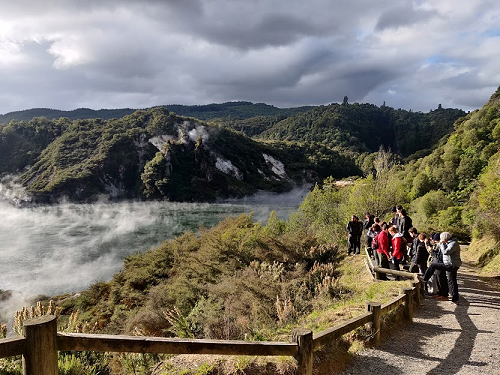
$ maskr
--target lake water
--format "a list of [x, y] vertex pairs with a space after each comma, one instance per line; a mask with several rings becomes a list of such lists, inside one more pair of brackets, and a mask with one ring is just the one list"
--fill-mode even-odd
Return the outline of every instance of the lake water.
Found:
[[202, 204], [159, 202], [134, 202], [79, 204], [66, 203], [52, 206], [19, 208], [0, 200], [0, 290], [12, 290], [22, 299], [41, 294], [48, 295], [77, 292], [98, 281], [107, 281], [122, 268], [124, 258], [133, 253], [145, 251], [188, 230], [196, 230], [201, 227], [210, 227], [227, 217], [252, 212], [255, 221], [265, 222], [273, 210], [277, 211], [279, 217], [285, 219], [295, 211], [307, 192], [305, 187], [283, 195], [261, 194], [242, 200], [236, 200], [213, 204]]

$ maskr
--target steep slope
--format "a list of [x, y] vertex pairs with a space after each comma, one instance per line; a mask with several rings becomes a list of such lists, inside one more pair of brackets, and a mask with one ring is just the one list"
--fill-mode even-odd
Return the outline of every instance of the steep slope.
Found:
[[[145, 111], [138, 111], [124, 118], [105, 121], [100, 119], [44, 121], [45, 129], [56, 129], [47, 135], [45, 143], [32, 144], [22, 135], [36, 133], [35, 120], [13, 130], [17, 138], [4, 137], [0, 148], [5, 154], [5, 160], [14, 160], [16, 146], [9, 147], [8, 141], [14, 139], [19, 144], [25, 144], [25, 152], [33, 156], [21, 159], [13, 165], [6, 161], [1, 172], [10, 173], [25, 169], [20, 179], [37, 201], [51, 202], [64, 196], [72, 200], [85, 200], [94, 199], [101, 194], [116, 198], [165, 198], [178, 201], [211, 201], [221, 197], [240, 196], [250, 194], [259, 190], [284, 191], [291, 189], [297, 183], [314, 182], [331, 175], [342, 177], [360, 172], [351, 160], [321, 146], [312, 144], [305, 145], [257, 142], [228, 128], [207, 124], [195, 119], [178, 116], [161, 107]], [[10, 135], [11, 124], [1, 131]]]
[[500, 272], [500, 224], [499, 219], [500, 213], [500, 87], [482, 108], [471, 113], [466, 117], [456, 122], [454, 132], [440, 142], [439, 146], [431, 154], [408, 165], [405, 172], [411, 191], [413, 211], [420, 217], [419, 221], [440, 230], [449, 230], [465, 238], [472, 238], [471, 251], [466, 256], [497, 273]]
[[426, 114], [390, 108], [386, 106], [378, 107], [371, 104], [351, 104], [343, 103], [317, 107], [306, 112], [295, 115], [278, 122], [268, 129], [262, 132], [259, 137], [266, 139], [312, 142], [320, 142], [338, 150], [349, 150], [357, 152], [376, 152], [381, 145], [404, 157], [429, 149], [438, 143], [441, 138], [453, 130], [453, 124], [455, 120], [465, 115], [464, 111], [456, 109], [447, 109], [439, 108]]

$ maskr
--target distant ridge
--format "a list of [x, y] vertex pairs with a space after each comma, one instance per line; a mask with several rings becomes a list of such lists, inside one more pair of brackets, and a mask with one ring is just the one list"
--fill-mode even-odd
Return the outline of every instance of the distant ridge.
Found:
[[65, 117], [71, 120], [81, 119], [98, 118], [105, 119], [120, 118], [132, 114], [136, 109], [125, 108], [121, 109], [106, 109], [94, 110], [87, 108], [80, 108], [69, 111], [45, 108], [34, 108], [32, 109], [10, 112], [0, 116], [0, 123], [6, 124], [13, 120], [22, 121], [27, 122], [36, 117], [44, 117], [50, 120]]
[[[160, 106], [170, 111], [182, 116], [193, 117], [203, 120], [209, 120], [218, 118], [231, 119], [244, 119], [259, 116], [288, 116], [306, 111], [315, 107], [279, 108], [263, 103], [255, 103], [239, 101], [237, 102], [229, 102], [217, 104], [216, 103], [204, 105], [176, 105], [178, 104]], [[0, 116], [0, 124], [8, 124], [11, 120], [23, 121], [27, 122], [36, 117], [44, 117], [50, 120], [65, 117], [71, 120], [82, 119], [91, 119], [100, 118], [104, 120], [108, 120], [114, 118], [121, 118], [130, 115], [138, 109], [125, 108], [117, 109], [103, 109], [95, 110], [87, 108], [79, 108], [74, 110], [68, 111], [46, 108], [34, 108], [25, 110], [6, 113]]]

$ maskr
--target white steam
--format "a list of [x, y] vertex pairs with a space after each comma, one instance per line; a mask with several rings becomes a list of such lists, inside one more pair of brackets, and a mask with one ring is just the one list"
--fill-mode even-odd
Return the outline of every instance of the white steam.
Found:
[[294, 191], [288, 195], [260, 194], [246, 199], [207, 204], [160, 202], [133, 202], [80, 204], [62, 203], [58, 205], [19, 208], [0, 200], [0, 291], [7, 291], [0, 300], [0, 318], [7, 316], [37, 295], [54, 295], [81, 291], [98, 281], [107, 281], [122, 268], [124, 258], [128, 255], [155, 247], [165, 240], [170, 239], [186, 231], [215, 225], [226, 217], [253, 212], [255, 221], [266, 222], [271, 211], [275, 210], [284, 219], [297, 208], [305, 193]]
[[31, 196], [27, 193], [25, 189], [20, 183], [17, 176], [8, 175], [4, 176], [0, 179], [0, 200], [4, 200], [12, 202], [17, 205], [21, 205], [28, 202], [31, 202]]
[[177, 133], [178, 131], [177, 140], [174, 136], [168, 135], [162, 135], [153, 137], [149, 139], [149, 142], [155, 146], [158, 150], [163, 151], [166, 142], [170, 140], [176, 142], [187, 143], [190, 141], [197, 142], [200, 137], [205, 144], [208, 141], [210, 137], [208, 132], [205, 126], [194, 123], [194, 124], [189, 121], [184, 121], [183, 123], [177, 125]]
[[205, 144], [207, 142], [209, 138], [209, 134], [206, 129], [205, 127], [200, 125], [201, 126], [196, 126], [195, 128], [190, 130], [188, 133], [188, 135], [191, 141], [196, 142], [197, 142], [200, 137]]

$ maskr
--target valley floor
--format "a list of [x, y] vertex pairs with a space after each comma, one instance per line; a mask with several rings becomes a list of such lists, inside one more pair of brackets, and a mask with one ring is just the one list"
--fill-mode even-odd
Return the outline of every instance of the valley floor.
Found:
[[395, 331], [380, 347], [362, 350], [355, 355], [351, 363], [341, 374], [347, 375], [352, 374], [396, 375], [409, 374], [416, 375], [433, 374], [437, 375], [460, 374], [500, 374], [500, 280], [496, 278], [488, 278], [477, 276], [476, 271], [473, 267], [464, 265], [460, 268], [458, 277], [460, 298], [458, 306], [449, 301], [440, 301], [430, 298], [424, 299], [421, 307], [415, 314], [413, 322]]

